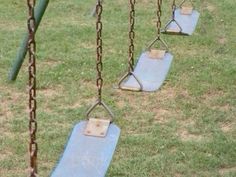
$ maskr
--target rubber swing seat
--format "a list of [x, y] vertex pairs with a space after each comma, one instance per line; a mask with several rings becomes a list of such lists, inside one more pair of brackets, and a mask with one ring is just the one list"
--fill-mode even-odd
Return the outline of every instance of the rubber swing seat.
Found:
[[192, 35], [195, 30], [200, 14], [197, 10], [192, 10], [190, 14], [184, 14], [180, 8], [177, 8], [175, 11], [175, 20], [170, 21], [162, 32], [168, 34], [173, 34], [188, 35]]
[[84, 131], [88, 121], [82, 121], [76, 125], [73, 130], [67, 144], [63, 155], [62, 155], [60, 160], [53, 172], [52, 171], [51, 177], [104, 177], [106, 173], [113, 156], [119, 137], [120, 133], [120, 129], [113, 123], [109, 126], [107, 134], [105, 137], [100, 137], [88, 136], [84, 135]]
[[[142, 85], [142, 90], [140, 91], [149, 91], [149, 92], [158, 90], [161, 86], [165, 80], [171, 65], [173, 57], [169, 52], [165, 52], [163, 56], [163, 58], [154, 58], [149, 55], [149, 51], [146, 51], [141, 54], [133, 73], [138, 79]], [[138, 90], [140, 89], [140, 85], [132, 74], [121, 84], [121, 89], [132, 90]]]

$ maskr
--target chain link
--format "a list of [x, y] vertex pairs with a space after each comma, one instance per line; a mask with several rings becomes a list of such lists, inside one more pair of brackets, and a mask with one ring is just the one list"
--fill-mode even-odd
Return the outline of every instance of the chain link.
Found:
[[38, 146], [36, 140], [37, 125], [36, 116], [36, 64], [35, 59], [36, 61], [36, 54], [35, 56], [36, 50], [35, 33], [36, 23], [34, 15], [35, 12], [34, 12], [36, 0], [27, 0], [27, 2], [29, 13], [29, 17], [27, 23], [29, 35], [28, 43], [29, 63], [28, 69], [29, 75], [29, 84], [28, 82], [29, 88], [29, 128], [30, 140], [29, 144], [30, 162], [30, 172], [29, 177], [37, 177], [37, 156]]
[[157, 24], [156, 22], [157, 30], [157, 37], [160, 38], [161, 30], [161, 15], [162, 11], [161, 10], [162, 0], [157, 0]]
[[97, 37], [96, 41], [97, 45], [97, 59], [96, 64], [97, 74], [97, 78], [96, 83], [98, 91], [98, 101], [101, 102], [102, 92], [103, 81], [102, 74], [103, 67], [102, 58], [102, 25], [101, 17], [103, 9], [102, 5], [102, 1], [100, 0], [98, 0], [96, 6], [96, 14], [97, 18], [96, 25]]
[[130, 25], [129, 36], [130, 45], [129, 46], [129, 58], [128, 65], [129, 63], [128, 72], [132, 72], [134, 70], [133, 65], [134, 67], [134, 42], [135, 34], [134, 30], [135, 20], [135, 6], [136, 0], [130, 0], [130, 8], [129, 21]]
[[175, 19], [175, 16], [176, 4], [175, 0], [173, 0], [172, 7], [172, 19]]

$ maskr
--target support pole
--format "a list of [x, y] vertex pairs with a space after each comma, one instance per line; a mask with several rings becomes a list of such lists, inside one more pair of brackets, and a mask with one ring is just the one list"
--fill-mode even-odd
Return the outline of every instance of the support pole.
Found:
[[[19, 48], [15, 59], [11, 69], [9, 73], [9, 80], [13, 81], [16, 80], [18, 74], [25, 58], [27, 51], [28, 35], [28, 33], [26, 33]], [[40, 0], [36, 8], [35, 13], [36, 25], [36, 29], [35, 29], [36, 31], [40, 23], [48, 5], [49, 1], [50, 0]]]

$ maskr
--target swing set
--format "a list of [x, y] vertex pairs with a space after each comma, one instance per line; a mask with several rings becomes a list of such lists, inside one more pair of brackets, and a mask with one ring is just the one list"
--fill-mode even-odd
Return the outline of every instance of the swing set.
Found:
[[[159, 89], [163, 84], [165, 80], [171, 65], [173, 59], [173, 55], [169, 51], [169, 49], [166, 43], [161, 37], [161, 28], [162, 0], [157, 0], [157, 21], [156, 25], [157, 31], [157, 35], [155, 39], [151, 42], [147, 48], [141, 55], [139, 58], [135, 68], [134, 67], [134, 38], [135, 34], [134, 30], [135, 16], [135, 8], [134, 10], [135, 0], [130, 0], [131, 7], [130, 16], [129, 14], [130, 24], [129, 39], [130, 39], [128, 63], [128, 72], [119, 80], [118, 87], [123, 90], [138, 91], [155, 91]], [[187, 0], [182, 1], [178, 8], [176, 6], [175, 0], [173, 0], [172, 7], [172, 18], [170, 22], [168, 22], [164, 29], [163, 33], [168, 34], [191, 35], [195, 29], [199, 17], [199, 13], [194, 9], [193, 2], [190, 0], [190, 5], [186, 6]], [[152, 47], [159, 42], [160, 46], [157, 48]]]
[[[97, 76], [96, 80], [97, 92], [97, 100], [88, 110], [86, 114], [86, 120], [82, 121], [75, 125], [70, 136], [63, 154], [60, 159], [59, 162], [52, 172], [50, 177], [104, 177], [111, 161], [117, 145], [120, 134], [120, 128], [114, 122], [114, 115], [107, 105], [103, 101], [102, 97], [103, 81], [102, 73], [103, 67], [103, 50], [102, 31], [103, 27], [102, 20], [102, 13], [103, 11], [102, 0], [98, 0], [95, 8], [96, 18], [96, 51], [96, 66]], [[128, 70], [126, 74], [122, 77], [118, 83], [118, 87], [122, 90], [139, 91], [154, 91], [160, 88], [164, 81], [170, 68], [173, 57], [166, 43], [162, 38], [161, 33], [161, 28], [162, 0], [157, 0], [157, 21], [156, 26], [157, 30], [157, 34], [155, 38], [141, 54], [135, 67], [134, 66], [134, 43], [135, 33], [134, 29], [135, 21], [135, 6], [136, 0], [129, 0], [130, 5], [129, 20], [129, 43]], [[27, 46], [27, 50], [29, 54], [29, 67], [28, 65], [29, 80], [28, 84], [29, 88], [29, 131], [30, 139], [29, 143], [30, 167], [30, 177], [34, 177], [38, 176], [37, 162], [38, 146], [36, 139], [37, 128], [36, 109], [36, 46], [35, 35], [39, 22], [36, 18], [35, 7], [36, 0], [27, 0], [29, 18], [27, 22], [28, 29]], [[171, 21], [165, 27], [163, 33], [170, 34], [192, 34], [198, 19], [196, 15], [198, 12], [192, 7], [188, 7], [184, 6], [184, 0], [177, 9], [174, 0], [172, 6], [173, 12]], [[101, 117], [92, 117], [91, 114], [98, 106], [102, 107], [108, 114], [109, 118]], [[178, 27], [178, 32], [173, 24], [174, 22]], [[191, 25], [185, 24], [191, 21]], [[159, 44], [157, 48], [153, 46]]]

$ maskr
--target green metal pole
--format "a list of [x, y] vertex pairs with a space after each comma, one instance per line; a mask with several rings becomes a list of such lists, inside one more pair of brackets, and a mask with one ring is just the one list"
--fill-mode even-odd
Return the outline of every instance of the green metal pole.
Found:
[[[12, 67], [9, 73], [9, 80], [13, 80], [12, 81], [16, 80], [18, 74], [25, 58], [27, 51], [28, 36], [28, 32], [24, 37], [21, 44], [19, 49], [18, 51]], [[35, 11], [36, 27], [36, 31], [40, 23], [48, 5], [49, 1], [50, 0], [40, 0], [38, 3], [38, 4]]]

